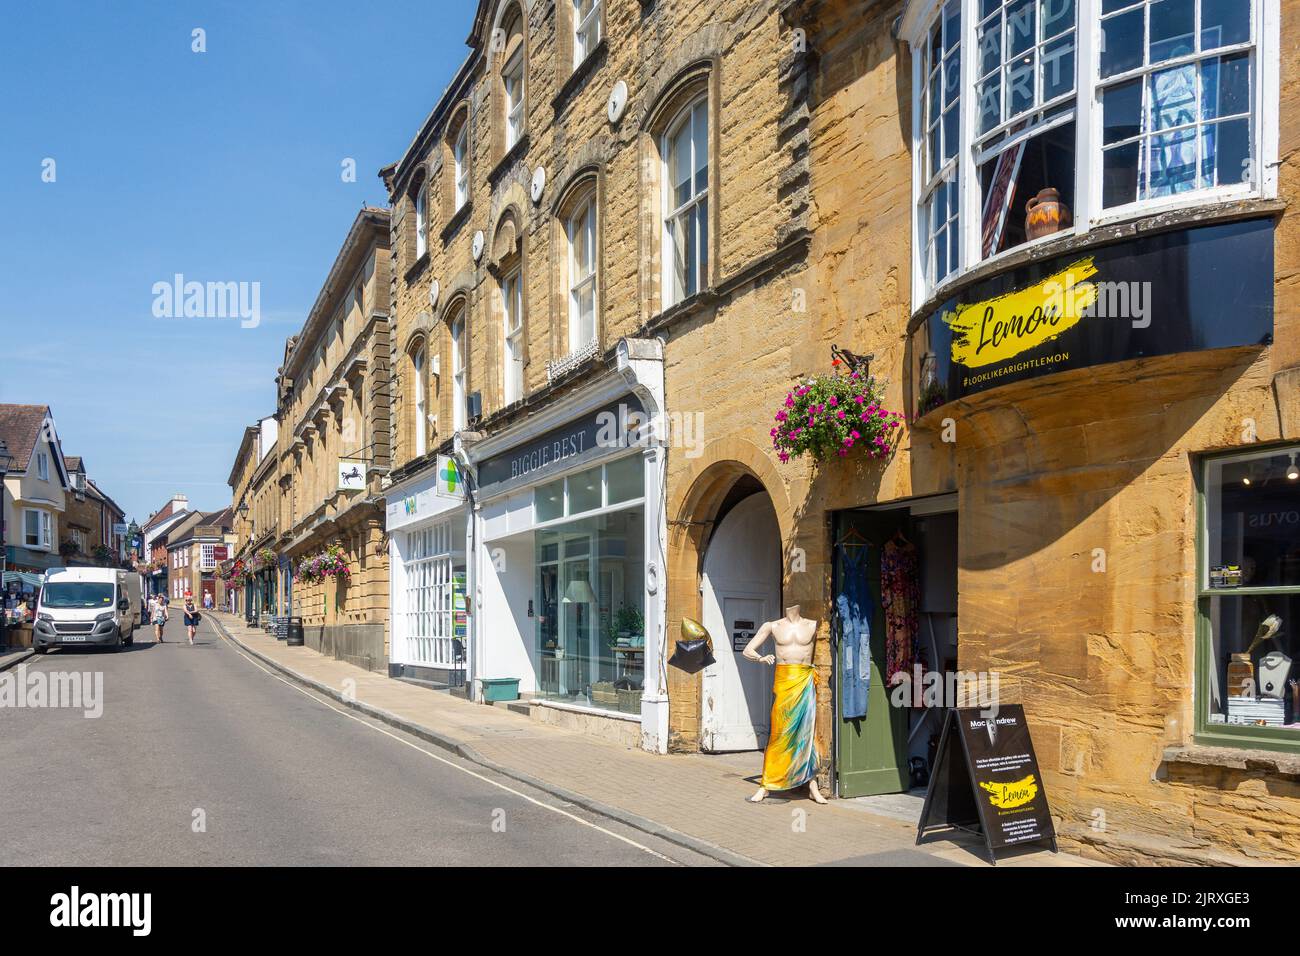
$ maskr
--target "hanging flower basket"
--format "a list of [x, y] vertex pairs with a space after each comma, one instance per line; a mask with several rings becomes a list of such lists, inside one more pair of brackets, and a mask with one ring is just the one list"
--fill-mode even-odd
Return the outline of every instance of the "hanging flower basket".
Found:
[[882, 403], [882, 388], [875, 380], [855, 370], [847, 374], [835, 371], [828, 374], [815, 375], [800, 382], [790, 391], [775, 416], [775, 425], [770, 432], [774, 448], [783, 463], [808, 453], [817, 461], [863, 453], [872, 458], [886, 458], [890, 454], [903, 416], [885, 408]]
[[350, 571], [341, 545], [329, 545], [322, 551], [303, 560], [294, 571], [294, 580], [309, 583], [331, 578], [347, 582], [350, 578]]

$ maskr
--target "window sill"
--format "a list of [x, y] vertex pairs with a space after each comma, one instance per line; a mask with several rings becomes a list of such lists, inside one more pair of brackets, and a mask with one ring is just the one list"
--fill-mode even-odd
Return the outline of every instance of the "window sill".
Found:
[[1162, 756], [1164, 765], [1197, 766], [1265, 773], [1278, 778], [1300, 781], [1300, 752], [1224, 746], [1197, 743], [1190, 745], [1165, 748]]
[[426, 249], [426, 252], [416, 260], [404, 275], [404, 279], [407, 285], [412, 284], [425, 270], [428, 266], [430, 261], [430, 254]]
[[657, 331], [698, 313], [718, 303], [722, 297], [714, 287], [708, 287], [693, 295], [663, 310], [650, 318], [646, 325], [646, 332]]
[[451, 217], [440, 233], [440, 239], [444, 246], [454, 237], [469, 216], [472, 206], [472, 201], [467, 200]]
[[552, 107], [556, 114], [563, 112], [575, 93], [586, 84], [587, 79], [601, 66], [606, 58], [608, 46], [606, 39], [603, 35], [598, 43], [562, 84], [559, 90], [552, 99]]
[[529, 135], [525, 132], [515, 144], [505, 153], [488, 174], [488, 182], [490, 187], [495, 187], [505, 174], [527, 151], [529, 144]]
[[1026, 264], [1109, 244], [1138, 236], [1175, 231], [1199, 225], [1268, 216], [1279, 217], [1287, 207], [1285, 200], [1245, 199], [1180, 207], [1161, 211], [1147, 210], [1122, 221], [1113, 221], [1087, 229], [1080, 228], [1054, 236], [1041, 238], [1006, 251], [947, 278], [928, 295], [919, 308], [914, 310], [908, 326], [909, 334], [946, 301], [967, 287], [995, 275], [1015, 269]]

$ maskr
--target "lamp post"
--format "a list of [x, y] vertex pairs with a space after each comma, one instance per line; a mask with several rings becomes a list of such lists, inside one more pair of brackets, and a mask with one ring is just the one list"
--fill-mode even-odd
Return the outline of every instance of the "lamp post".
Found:
[[[252, 626], [254, 619], [254, 606], [255, 590], [252, 580], [243, 576], [241, 586], [244, 593], [245, 619], [247, 625]], [[242, 500], [236, 509], [242, 523], [246, 525], [249, 508], [246, 500]], [[252, 540], [251, 532], [245, 538], [244, 529], [242, 525], [238, 536], [241, 542], [240, 551]]]
[[[0, 592], [6, 591], [6, 587], [4, 579], [7, 567], [7, 532], [4, 503], [5, 487], [5, 477], [13, 463], [13, 456], [9, 451], [4, 439], [0, 437]], [[0, 598], [0, 648], [7, 648], [8, 611]]]

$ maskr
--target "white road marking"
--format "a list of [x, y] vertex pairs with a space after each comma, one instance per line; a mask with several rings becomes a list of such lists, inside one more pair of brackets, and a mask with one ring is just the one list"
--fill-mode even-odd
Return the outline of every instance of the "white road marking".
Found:
[[377, 726], [349, 711], [335, 706], [268, 668], [245, 652], [222, 632], [218, 631], [218, 637], [227, 643], [236, 654], [263, 672], [330, 710], [342, 715], [421, 753], [436, 761], [542, 808], [546, 809], [629, 845], [666, 862], [679, 865], [675, 860], [631, 839], [616, 833], [553, 805], [544, 802], [451, 761], [383, 728]]

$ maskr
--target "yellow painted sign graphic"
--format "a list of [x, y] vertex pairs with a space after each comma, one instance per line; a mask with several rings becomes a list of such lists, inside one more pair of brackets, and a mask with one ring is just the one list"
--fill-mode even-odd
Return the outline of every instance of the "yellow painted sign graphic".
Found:
[[1000, 809], [1010, 809], [1023, 806], [1033, 801], [1038, 792], [1038, 786], [1033, 774], [1030, 774], [1020, 780], [1009, 783], [998, 783], [980, 782], [979, 786], [990, 794], [989, 798], [992, 805]]
[[952, 329], [952, 361], [968, 368], [978, 368], [1006, 361], [1059, 335], [1079, 322], [1097, 300], [1097, 287], [1089, 279], [1098, 273], [1093, 257], [1089, 256], [1069, 265], [1033, 286], [984, 301], [957, 306], [955, 313], [945, 313], [944, 320]]

